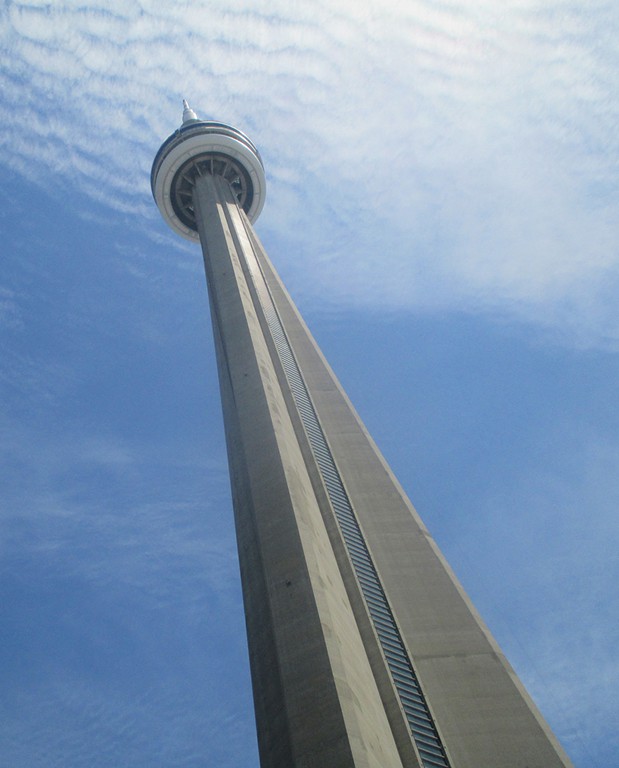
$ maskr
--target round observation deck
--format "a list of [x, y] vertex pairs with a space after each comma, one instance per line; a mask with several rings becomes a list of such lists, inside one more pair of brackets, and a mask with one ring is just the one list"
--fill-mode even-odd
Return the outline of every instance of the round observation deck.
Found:
[[165, 221], [181, 236], [194, 241], [199, 240], [193, 205], [193, 188], [197, 177], [205, 174], [220, 175], [228, 181], [239, 204], [253, 223], [263, 208], [266, 192], [266, 182], [263, 164], [259, 152], [247, 136], [237, 129], [223, 123], [199, 120], [184, 101], [185, 108], [183, 124], [163, 143], [154, 160], [151, 173], [151, 187], [155, 201]]

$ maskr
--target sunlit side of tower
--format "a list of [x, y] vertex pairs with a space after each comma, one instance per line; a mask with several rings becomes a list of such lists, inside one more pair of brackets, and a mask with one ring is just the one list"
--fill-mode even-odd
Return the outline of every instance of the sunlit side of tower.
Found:
[[266, 187], [263, 164], [257, 149], [242, 132], [221, 123], [199, 120], [186, 103], [181, 127], [164, 142], [154, 161], [151, 179], [154, 197], [165, 220], [179, 235], [201, 243], [207, 278], [227, 443], [244, 598], [261, 768], [556, 768], [571, 764], [475, 610], [364, 427], [314, 341], [261, 246], [252, 227], [264, 204]]

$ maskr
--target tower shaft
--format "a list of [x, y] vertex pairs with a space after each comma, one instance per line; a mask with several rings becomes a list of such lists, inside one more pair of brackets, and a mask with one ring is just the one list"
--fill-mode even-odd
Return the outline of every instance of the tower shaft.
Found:
[[334, 555], [307, 464], [306, 448], [299, 439], [300, 421], [294, 413], [259, 293], [267, 289], [260, 272], [250, 226], [223, 178], [206, 175], [198, 179], [194, 193], [194, 206], [203, 248], [218, 361], [241, 569], [261, 762], [263, 768], [318, 766], [397, 766], [401, 764]]
[[206, 173], [195, 178], [192, 201], [206, 268], [225, 422], [262, 768], [557, 768], [571, 765], [481, 620], [363, 426], [298, 313], [261, 246], [228, 180]]

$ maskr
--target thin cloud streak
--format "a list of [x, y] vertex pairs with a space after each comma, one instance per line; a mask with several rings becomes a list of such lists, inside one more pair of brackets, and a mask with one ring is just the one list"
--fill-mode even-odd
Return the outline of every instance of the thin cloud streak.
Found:
[[[596, 14], [592, 18], [572, 3], [443, 6], [439, 9], [427, 2], [384, 6], [316, 3], [311, 13], [285, 5], [261, 8], [241, 2], [159, 6], [92, 3], [80, 6], [13, 4], [4, 13], [3, 47], [9, 52], [2, 81], [7, 100], [2, 118], [8, 134], [0, 160], [47, 188], [52, 178], [124, 213], [149, 209], [148, 171], [154, 150], [178, 120], [178, 105], [170, 97], [180, 86], [204, 115], [227, 120], [248, 129], [266, 157], [271, 196], [260, 226], [267, 241], [281, 241], [284, 252], [301, 249], [301, 258], [287, 266], [300, 285], [317, 285], [312, 298], [358, 305], [387, 304], [396, 308], [453, 307], [510, 314], [548, 327], [570, 325], [571, 343], [614, 345], [619, 337], [619, 318], [603, 287], [618, 281], [618, 195], [612, 165], [618, 155], [617, 55]], [[341, 240], [309, 223], [335, 216], [335, 232], [359, 232]], [[322, 283], [306, 279], [316, 253], [322, 254]], [[362, 276], [381, 258], [384, 268], [369, 284]], [[298, 245], [299, 228], [307, 233], [305, 244]]]

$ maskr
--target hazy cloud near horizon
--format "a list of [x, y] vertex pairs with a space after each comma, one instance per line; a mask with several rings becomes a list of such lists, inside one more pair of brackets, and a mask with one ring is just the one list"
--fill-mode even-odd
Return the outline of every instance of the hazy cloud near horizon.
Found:
[[[382, 4], [331, 2], [261, 4], [228, 1], [199, 3], [11, 3], [0, 14], [0, 41], [5, 52], [0, 82], [5, 96], [0, 115], [5, 127], [0, 160], [40, 185], [58, 191], [77, 187], [93, 199], [147, 225], [157, 222], [148, 187], [149, 165], [159, 144], [180, 122], [180, 98], [186, 95], [200, 115], [230, 122], [246, 130], [262, 150], [269, 181], [269, 201], [258, 228], [265, 240], [280, 242], [286, 279], [308, 295], [308, 300], [395, 308], [450, 308], [512, 315], [558, 332], [567, 344], [615, 347], [619, 338], [619, 312], [614, 296], [619, 285], [619, 198], [617, 193], [619, 56], [613, 34], [619, 12], [608, 4], [594, 14], [569, 1], [445, 4], [428, 2]], [[312, 270], [317, 258], [321, 260], [320, 279]], [[329, 228], [315, 224], [329, 219]]]

